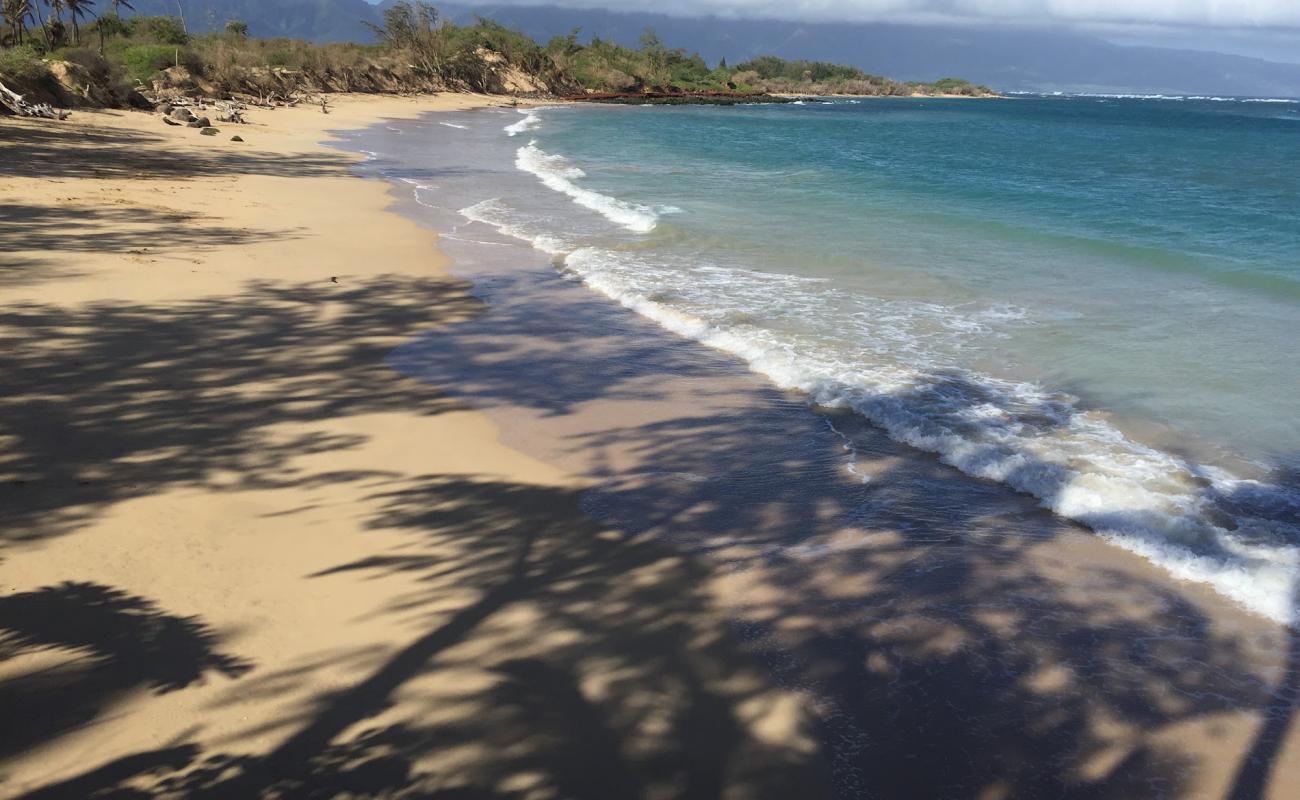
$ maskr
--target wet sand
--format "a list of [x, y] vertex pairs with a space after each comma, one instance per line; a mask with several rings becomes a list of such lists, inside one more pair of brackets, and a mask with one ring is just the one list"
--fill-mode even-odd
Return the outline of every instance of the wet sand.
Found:
[[[1290, 631], [1248, 614], [1204, 586], [1175, 581], [1164, 571], [1037, 507], [1032, 498], [963, 475], [930, 457], [895, 443], [851, 413], [809, 409], [799, 395], [780, 392], [724, 354], [674, 336], [556, 272], [546, 258], [478, 223], [461, 225], [443, 247], [488, 307], [482, 317], [425, 335], [399, 349], [388, 361], [409, 376], [444, 387], [489, 415], [510, 445], [588, 480], [582, 508], [600, 523], [671, 544], [708, 568], [710, 591], [751, 653], [782, 687], [804, 697], [839, 797], [1291, 797], [1300, 791], [1300, 745], [1289, 724], [1300, 665], [1300, 645]], [[427, 220], [429, 209], [403, 201], [404, 213]]]

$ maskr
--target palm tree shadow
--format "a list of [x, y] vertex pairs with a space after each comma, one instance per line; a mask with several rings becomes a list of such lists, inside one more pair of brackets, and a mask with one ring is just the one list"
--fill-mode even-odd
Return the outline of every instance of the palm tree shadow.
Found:
[[[345, 450], [361, 444], [361, 438], [307, 431], [289, 441], [273, 441], [266, 431], [286, 423], [308, 426], [343, 415], [399, 409], [434, 415], [458, 406], [434, 387], [394, 379], [382, 360], [399, 338], [421, 328], [472, 316], [482, 307], [455, 282], [382, 275], [357, 286], [259, 281], [232, 295], [168, 307], [101, 302], [75, 310], [49, 305], [15, 304], [0, 311], [0, 367], [7, 378], [0, 390], [0, 503], [6, 510], [0, 525], [0, 547], [62, 535], [90, 523], [106, 505], [177, 486], [204, 486], [220, 491], [212, 476], [221, 472], [238, 473], [242, 487], [357, 481], [368, 477], [354, 473], [304, 475], [287, 468], [288, 461], [302, 454]], [[241, 386], [267, 386], [265, 391], [246, 392]]]
[[38, 654], [44, 656], [35, 669], [7, 678], [0, 686], [0, 706], [7, 720], [25, 720], [25, 725], [6, 725], [0, 735], [0, 758], [9, 758], [89, 724], [133, 690], [144, 688], [157, 693], [171, 692], [202, 681], [210, 674], [236, 679], [251, 669], [250, 662], [218, 651], [221, 636], [194, 617], [179, 617], [166, 613], [151, 601], [101, 584], [69, 582], [0, 598], [0, 662]]
[[[1279, 758], [1293, 727], [1297, 706], [1300, 702], [1300, 630], [1294, 622], [1288, 629], [1287, 657], [1285, 667], [1264, 707], [1263, 722], [1250, 748], [1242, 758], [1227, 796], [1231, 800], [1256, 800], [1267, 796], [1271, 779]], [[1290, 466], [1277, 469], [1269, 478], [1268, 484], [1296, 491], [1300, 490], [1300, 468]], [[1254, 491], [1240, 501], [1244, 505], [1258, 504], [1258, 499]], [[1294, 607], [1300, 608], [1300, 583], [1293, 588]]]
[[[424, 587], [417, 596], [400, 597], [386, 612], [418, 621], [423, 632], [374, 664], [363, 680], [313, 700], [296, 713], [245, 734], [280, 742], [264, 754], [191, 753], [175, 770], [158, 765], [159, 754], [144, 753], [38, 790], [28, 797], [95, 796], [128, 790], [138, 797], [354, 796], [501, 798], [536, 796], [591, 798], [659, 796], [785, 798], [803, 793], [824, 794], [826, 771], [791, 697], [774, 688], [726, 631], [707, 596], [705, 575], [661, 543], [636, 540], [592, 524], [579, 513], [577, 491], [490, 480], [425, 476], [397, 481], [375, 498], [384, 508], [371, 524], [411, 532], [406, 559], [363, 559], [322, 572], [315, 581], [414, 571]], [[286, 677], [270, 674], [241, 681], [239, 696], [247, 700], [278, 692]], [[477, 598], [450, 610], [446, 598], [469, 595]]]
[[[725, 577], [736, 633], [782, 687], [810, 698], [838, 797], [982, 796], [1177, 797], [1193, 794], [1208, 744], [1193, 752], [1158, 735], [1173, 726], [1205, 727], [1222, 715], [1258, 715], [1270, 702], [1271, 641], [1249, 641], [1170, 583], [1148, 577], [1081, 528], [1048, 514], [1036, 499], [978, 480], [889, 440], [859, 416], [823, 410], [817, 414], [757, 380], [735, 379], [736, 365], [561, 285], [554, 277], [487, 271], [479, 285], [490, 309], [471, 324], [433, 332], [395, 352], [389, 362], [406, 374], [451, 386], [461, 397], [494, 413], [504, 427], [527, 424], [527, 441], [549, 452], [568, 453], [598, 485], [581, 496], [584, 512], [611, 528], [670, 544]], [[864, 399], [885, 409], [942, 406], [958, 419], [997, 399], [959, 373], [948, 373], [913, 391]], [[1049, 400], [1017, 412], [1048, 434], [1071, 420], [1070, 405]], [[584, 429], [570, 418], [593, 400], [609, 400], [612, 411]], [[1020, 476], [1058, 472], [1064, 467], [1025, 457]], [[847, 441], [867, 482], [845, 475]], [[668, 400], [675, 413], [643, 411], [646, 398]]]

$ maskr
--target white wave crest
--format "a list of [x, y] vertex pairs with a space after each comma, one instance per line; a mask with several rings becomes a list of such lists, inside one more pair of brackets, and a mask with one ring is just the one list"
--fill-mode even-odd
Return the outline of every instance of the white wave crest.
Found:
[[515, 212], [498, 198], [490, 198], [473, 205], [459, 210], [460, 215], [473, 222], [479, 222], [492, 226], [505, 235], [528, 242], [535, 248], [550, 255], [558, 256], [570, 249], [565, 243], [555, 236], [544, 234], [533, 234], [515, 221]]
[[539, 109], [520, 109], [518, 113], [525, 114], [524, 118], [504, 128], [505, 132], [512, 137], [535, 129], [541, 125], [541, 119], [538, 113]]
[[[1285, 624], [1297, 618], [1292, 591], [1300, 570], [1300, 549], [1295, 544], [1297, 531], [1289, 523], [1238, 515], [1226, 528], [1217, 498], [1242, 494], [1246, 483], [1132, 441], [1102, 419], [1077, 407], [1072, 399], [1034, 387], [966, 372], [885, 365], [863, 366], [830, 350], [822, 339], [772, 331], [726, 315], [685, 308], [672, 301], [682, 293], [656, 286], [664, 273], [632, 254], [583, 247], [567, 255], [564, 265], [588, 286], [674, 332], [738, 356], [782, 388], [804, 391], [819, 406], [849, 408], [873, 421], [896, 440], [928, 452], [969, 475], [1002, 483], [1034, 496], [1056, 514], [1088, 526], [1110, 542], [1158, 564], [1178, 578], [1205, 583], [1250, 610]], [[787, 298], [802, 291], [796, 277], [764, 275], [757, 281], [736, 269], [720, 278], [730, 291]], [[993, 308], [966, 321], [952, 321], [952, 330], [971, 331], [981, 318], [1014, 316], [1014, 311]], [[1300, 500], [1261, 483], [1253, 488], [1300, 510]], [[936, 307], [924, 311], [936, 318], [954, 310]], [[696, 272], [692, 280], [710, 280]]]
[[616, 224], [636, 233], [648, 233], [656, 228], [658, 216], [654, 209], [641, 205], [620, 200], [579, 186], [575, 181], [585, 176], [582, 170], [569, 164], [563, 157], [546, 153], [537, 147], [535, 142], [531, 142], [516, 152], [516, 168], [537, 176], [548, 188], [566, 195], [579, 205], [595, 211]]
[[437, 124], [456, 129], [467, 130], [468, 126], [442, 121]]
[[[972, 308], [866, 298], [857, 310], [842, 307], [829, 328], [793, 333], [780, 319], [821, 317], [835, 288], [821, 279], [667, 260], [661, 255], [578, 246], [541, 231], [496, 199], [462, 209], [461, 213], [563, 260], [565, 270], [594, 290], [674, 332], [737, 356], [783, 389], [801, 390], [817, 405], [851, 409], [869, 419], [896, 440], [928, 452], [969, 475], [999, 482], [1031, 495], [1056, 514], [1088, 526], [1106, 540], [1159, 565], [1177, 578], [1204, 583], [1251, 611], [1285, 624], [1298, 620], [1293, 593], [1300, 571], [1300, 497], [1281, 487], [1239, 479], [1130, 440], [1100, 416], [1079, 407], [1073, 398], [1028, 384], [996, 379], [931, 361], [918, 333], [952, 336], [995, 335], [998, 325], [1017, 324], [1027, 312], [1009, 305]], [[582, 171], [529, 146], [533, 166], [569, 189]]]

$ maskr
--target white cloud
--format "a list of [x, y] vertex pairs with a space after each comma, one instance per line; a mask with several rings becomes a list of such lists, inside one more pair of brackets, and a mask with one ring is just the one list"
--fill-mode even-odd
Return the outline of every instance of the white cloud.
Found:
[[[757, 17], [814, 21], [818, 20], [925, 22], [958, 21], [1010, 22], [1036, 24], [1059, 23], [1155, 23], [1172, 25], [1239, 27], [1300, 27], [1300, 0], [723, 0], [513, 0], [505, 0], [510, 5], [560, 5], [573, 8], [601, 8], [625, 11], [655, 12], [684, 16], [715, 14], [730, 17]], [[474, 0], [460, 0], [474, 4], [502, 5], [501, 0], [479, 3]]]

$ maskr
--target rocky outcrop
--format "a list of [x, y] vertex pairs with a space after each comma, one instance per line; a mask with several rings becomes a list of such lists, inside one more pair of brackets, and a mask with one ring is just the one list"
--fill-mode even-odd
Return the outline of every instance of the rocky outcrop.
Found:
[[584, 102], [629, 105], [720, 105], [727, 106], [742, 103], [792, 103], [796, 98], [779, 96], [763, 93], [723, 92], [693, 92], [677, 89], [665, 89], [657, 86], [654, 90], [631, 92], [603, 93], [589, 93], [566, 96], [564, 99], [576, 102]]
[[144, 110], [152, 110], [153, 105], [134, 88], [110, 79], [107, 75], [94, 74], [83, 65], [69, 61], [51, 61], [46, 63], [49, 74], [61, 90], [62, 98], [69, 107], [132, 107]]

